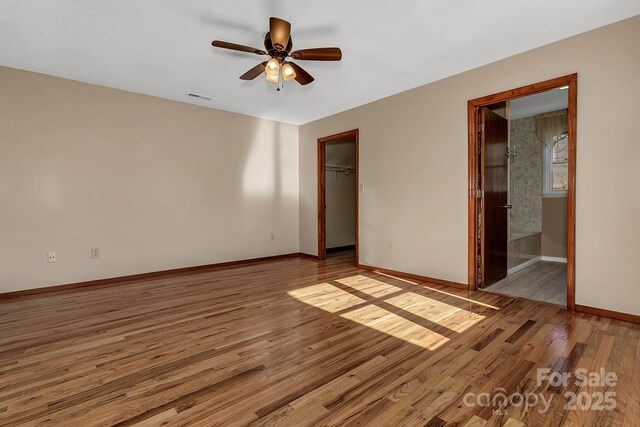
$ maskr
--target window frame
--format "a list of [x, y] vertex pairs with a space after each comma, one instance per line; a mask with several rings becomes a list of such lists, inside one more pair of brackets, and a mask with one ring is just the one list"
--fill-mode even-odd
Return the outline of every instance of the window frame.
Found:
[[567, 160], [561, 161], [553, 161], [553, 149], [556, 143], [563, 139], [568, 139], [568, 135], [563, 135], [558, 137], [551, 146], [545, 146], [543, 152], [543, 189], [542, 194], [543, 198], [563, 197], [567, 197], [568, 193], [568, 189], [562, 190], [553, 190], [553, 164], [568, 164], [569, 160], [567, 155]]

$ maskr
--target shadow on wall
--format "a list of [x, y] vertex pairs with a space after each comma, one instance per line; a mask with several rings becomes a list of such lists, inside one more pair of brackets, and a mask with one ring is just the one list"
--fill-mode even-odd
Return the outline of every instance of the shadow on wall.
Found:
[[[283, 237], [283, 231], [294, 234], [297, 240], [298, 184], [298, 154], [297, 145], [283, 143], [283, 139], [291, 140], [293, 130], [280, 123], [261, 120], [256, 128], [244, 162], [241, 183], [242, 187], [238, 193], [252, 208], [242, 211], [243, 222], [244, 226], [242, 232], [247, 237], [256, 236], [260, 239], [264, 238], [274, 242]], [[275, 230], [269, 219], [282, 221], [280, 230]], [[263, 138], [273, 142], [269, 144], [263, 144]]]

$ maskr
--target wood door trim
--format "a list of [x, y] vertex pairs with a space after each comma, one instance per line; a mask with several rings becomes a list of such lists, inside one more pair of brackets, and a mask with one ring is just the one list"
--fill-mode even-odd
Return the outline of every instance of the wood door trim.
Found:
[[324, 207], [326, 198], [325, 165], [325, 148], [327, 143], [338, 140], [353, 137], [355, 140], [355, 165], [356, 169], [355, 178], [355, 237], [356, 263], [359, 263], [359, 129], [354, 129], [336, 134], [318, 138], [317, 143], [317, 150], [318, 167], [317, 171], [318, 193], [318, 259], [322, 260], [326, 259], [326, 213]]
[[481, 107], [530, 95], [561, 87], [568, 86], [569, 103], [568, 108], [568, 141], [569, 151], [568, 174], [567, 216], [567, 306], [569, 310], [575, 311], [575, 228], [576, 212], [575, 199], [576, 185], [577, 99], [577, 74], [564, 76], [482, 97], [468, 101], [468, 237], [468, 273], [469, 289], [478, 290], [477, 254], [478, 234], [477, 214], [478, 210], [478, 174], [480, 166], [478, 160], [478, 125], [477, 110]]

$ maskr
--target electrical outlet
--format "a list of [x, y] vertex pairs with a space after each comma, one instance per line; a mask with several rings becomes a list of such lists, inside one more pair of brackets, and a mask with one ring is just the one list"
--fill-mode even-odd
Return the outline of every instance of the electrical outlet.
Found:
[[94, 259], [99, 259], [100, 257], [100, 248], [91, 248], [91, 258]]
[[360, 184], [359, 185], [359, 192], [362, 193], [364, 192], [364, 184], [362, 183]]
[[57, 255], [55, 251], [52, 251], [48, 252], [48, 262], [51, 263], [56, 262], [57, 260]]
[[392, 241], [388, 241], [387, 246], [388, 250], [392, 250], [393, 248], [393, 243]]

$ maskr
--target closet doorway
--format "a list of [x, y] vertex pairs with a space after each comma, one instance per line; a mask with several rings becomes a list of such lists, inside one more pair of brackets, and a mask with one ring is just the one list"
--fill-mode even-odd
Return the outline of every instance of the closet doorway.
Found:
[[358, 261], [358, 188], [359, 184], [358, 155], [359, 134], [357, 129], [348, 131], [318, 139], [318, 258], [322, 260], [327, 259], [327, 254], [338, 253], [345, 257], [354, 254], [356, 265]]

